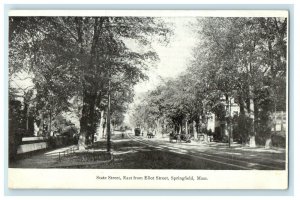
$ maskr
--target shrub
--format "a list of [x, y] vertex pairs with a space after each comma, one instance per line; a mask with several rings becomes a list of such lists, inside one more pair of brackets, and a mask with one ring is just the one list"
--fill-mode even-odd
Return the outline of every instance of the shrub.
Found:
[[275, 134], [274, 133], [271, 137], [272, 142], [272, 146], [277, 147], [285, 148], [286, 146], [286, 139], [285, 135]]
[[244, 115], [239, 115], [237, 119], [237, 123], [236, 130], [234, 131], [236, 135], [237, 140], [241, 142], [241, 143], [245, 143], [247, 142], [249, 137], [252, 133], [252, 129], [253, 125], [252, 119]]
[[266, 123], [261, 123], [257, 125], [256, 130], [257, 135], [256, 136], [256, 143], [259, 145], [265, 145], [267, 138], [268, 140], [271, 136], [271, 130], [270, 126]]

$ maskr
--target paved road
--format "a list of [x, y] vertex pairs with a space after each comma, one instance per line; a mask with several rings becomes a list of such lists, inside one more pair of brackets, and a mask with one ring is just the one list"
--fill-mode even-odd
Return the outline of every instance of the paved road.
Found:
[[145, 137], [139, 136], [135, 136], [131, 134], [127, 133], [127, 137], [133, 141], [144, 145], [161, 151], [174, 153], [178, 155], [184, 155], [188, 157], [191, 157], [202, 163], [203, 163], [204, 169], [227, 169], [250, 170], [285, 170], [285, 150], [283, 149], [250, 148], [244, 147], [238, 144], [234, 144], [230, 149], [227, 144], [223, 143], [212, 143], [206, 144], [197, 142], [185, 143], [170, 143], [168, 138], [155, 138], [149, 139]]
[[[100, 165], [97, 159], [94, 164], [86, 161], [81, 162], [82, 166], [70, 166], [67, 168], [83, 168], [106, 169], [184, 169], [225, 170], [280, 170], [285, 169], [285, 149], [280, 149], [248, 148], [235, 143], [230, 149], [226, 143], [213, 143], [205, 144], [193, 141], [190, 143], [170, 143], [168, 138], [161, 138], [157, 137], [149, 139], [145, 137], [139, 136], [138, 137], [128, 133], [123, 138], [120, 132], [116, 132], [112, 137], [112, 152], [114, 156], [113, 162], [101, 163]], [[59, 166], [58, 153], [63, 151], [70, 147], [66, 147], [39, 153], [30, 157], [16, 161], [9, 167], [24, 168], [54, 168]], [[106, 151], [106, 140], [101, 138], [101, 141], [95, 143], [93, 146], [89, 147], [90, 153], [97, 151]]]

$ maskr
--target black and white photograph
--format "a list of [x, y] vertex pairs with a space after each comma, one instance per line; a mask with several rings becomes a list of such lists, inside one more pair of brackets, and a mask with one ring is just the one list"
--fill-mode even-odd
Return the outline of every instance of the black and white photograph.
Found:
[[[9, 120], [8, 124], [9, 184], [11, 188], [35, 188], [46, 175], [55, 177], [41, 183], [41, 188], [119, 188], [192, 189], [199, 188], [258, 189], [262, 188], [277, 189], [286, 189], [288, 178], [288, 32], [289, 23], [287, 11], [182, 11], [128, 11], [11, 11], [9, 18], [8, 42], [9, 82]], [[83, 176], [85, 172], [89, 173], [86, 179], [74, 186], [69, 180], [76, 176]], [[93, 182], [83, 186], [86, 181]]]

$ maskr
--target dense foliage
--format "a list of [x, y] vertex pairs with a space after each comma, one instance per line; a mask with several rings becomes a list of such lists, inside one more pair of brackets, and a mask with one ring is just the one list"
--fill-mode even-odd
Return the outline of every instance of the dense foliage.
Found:
[[[272, 113], [286, 110], [286, 89], [287, 55], [287, 18], [199, 18], [195, 28], [198, 32], [199, 42], [194, 50], [193, 59], [185, 72], [174, 80], [167, 81], [145, 96], [141, 104], [135, 106], [136, 112], [131, 116], [138, 126], [153, 126], [153, 121], [163, 122], [168, 126], [173, 127], [173, 131], [186, 133], [191, 132], [206, 132], [201, 129], [207, 125], [207, 117], [209, 113], [214, 113], [219, 121], [226, 121], [226, 129], [235, 128], [234, 132], [239, 141], [244, 142], [248, 141], [250, 137], [256, 137], [256, 142], [263, 143], [271, 136], [273, 123], [270, 118]], [[234, 119], [229, 112], [229, 106], [233, 98], [240, 108], [239, 117]], [[144, 112], [139, 107], [143, 107]]]
[[[24, 79], [25, 73], [33, 84], [30, 88], [24, 88], [17, 86], [17, 91], [10, 90], [11, 103], [19, 98], [26, 106], [19, 108], [27, 113], [21, 117], [26, 121], [31, 114], [40, 128], [38, 134], [45, 136], [49, 135], [53, 126], [53, 121], [64, 112], [76, 112], [75, 116], [79, 118], [81, 140], [80, 145], [84, 146], [95, 133], [102, 114], [107, 114], [108, 96], [108, 89], [111, 95], [111, 114], [114, 122], [120, 123], [127, 106], [133, 100], [133, 86], [139, 81], [147, 78], [146, 71], [158, 58], [151, 46], [151, 40], [159, 40], [166, 43], [170, 32], [160, 18], [142, 17], [9, 17], [9, 60], [10, 84], [12, 85], [16, 76], [21, 73], [22, 75], [20, 79]], [[128, 43], [144, 46], [143, 51], [133, 50]], [[12, 113], [13, 121], [19, 121]], [[47, 131], [42, 127], [47, 124]]]

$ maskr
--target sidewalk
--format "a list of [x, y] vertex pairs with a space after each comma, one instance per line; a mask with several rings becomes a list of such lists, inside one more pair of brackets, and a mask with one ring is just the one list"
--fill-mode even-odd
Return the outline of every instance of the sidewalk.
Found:
[[[204, 147], [211, 147], [213, 150], [214, 148], [221, 149], [227, 149], [252, 152], [279, 153], [283, 153], [285, 152], [285, 148], [276, 147], [266, 148], [264, 146], [250, 147], [246, 145], [239, 144], [234, 142], [231, 146], [230, 149], [228, 143], [218, 142], [205, 142], [195, 141], [193, 140], [189, 143], [187, 143], [183, 141], [181, 143], [179, 142], [173, 142], [170, 144], [180, 144], [184, 146], [197, 147], [195, 146]], [[157, 137], [149, 139], [145, 137], [142, 138], [149, 141], [163, 142], [166, 143], [170, 143], [169, 138], [170, 137]]]
[[286, 158], [286, 149], [277, 147], [267, 148], [261, 146], [253, 147], [245, 146], [241, 144], [234, 143], [229, 147], [228, 143], [215, 142], [204, 143], [206, 142], [191, 141], [191, 143], [179, 142], [170, 142], [168, 138], [153, 138], [151, 139], [143, 138], [145, 141], [150, 142], [156, 143], [163, 146], [173, 149], [177, 149], [183, 152], [186, 151], [204, 153], [214, 154], [214, 155], [230, 157], [235, 156], [241, 158], [246, 157], [256, 159], [262, 159], [264, 158], [268, 160], [273, 160], [281, 163], [285, 162]]
[[9, 168], [49, 168], [56, 165], [59, 161], [58, 162], [59, 153], [71, 148], [78, 146], [76, 145], [72, 145], [70, 146], [49, 150], [45, 152], [38, 153], [28, 158], [17, 160], [10, 164]]

